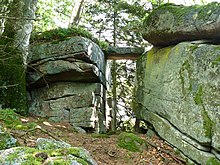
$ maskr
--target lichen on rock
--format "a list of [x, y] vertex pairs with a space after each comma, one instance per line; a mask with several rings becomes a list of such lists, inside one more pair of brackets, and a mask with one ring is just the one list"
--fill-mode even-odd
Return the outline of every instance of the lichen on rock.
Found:
[[181, 5], [170, 4], [166, 4], [162, 5], [157, 8], [145, 19], [144, 24], [145, 29], [143, 33], [144, 38], [155, 46], [167, 46], [176, 44], [180, 42], [186, 41], [199, 40], [209, 40], [209, 42], [220, 43], [219, 39], [220, 37], [219, 33], [220, 21], [219, 17], [220, 7], [219, 3], [214, 2], [206, 5], [183, 6]]
[[220, 63], [216, 63], [213, 66], [213, 61], [218, 61], [215, 59], [219, 59], [220, 52], [219, 45], [205, 44], [199, 44], [192, 42], [183, 42], [176, 45], [162, 48], [154, 48], [140, 58], [137, 63], [137, 74], [136, 101], [139, 105], [137, 112], [140, 119], [142, 119], [152, 124], [160, 136], [175, 146], [186, 155], [196, 162], [203, 164], [210, 158], [219, 157], [218, 153], [211, 152], [211, 148], [217, 151], [220, 151], [219, 117], [220, 109], [219, 103], [220, 97], [219, 93], [220, 81]]
[[[41, 147], [37, 147], [41, 149], [26, 147], [17, 147], [4, 150], [0, 151], [0, 164], [9, 165], [13, 164], [14, 165], [27, 165], [31, 164], [34, 165], [49, 164], [53, 165], [54, 164], [65, 164], [86, 165], [97, 165], [97, 164], [90, 155], [88, 151], [82, 148], [72, 147], [68, 144], [64, 142], [47, 139], [40, 139], [38, 145], [41, 146], [41, 142], [43, 141], [43, 148]], [[59, 145], [52, 145], [52, 143], [55, 143]], [[46, 146], [45, 143], [49, 143]], [[62, 147], [62, 144], [66, 144], [64, 145]]]

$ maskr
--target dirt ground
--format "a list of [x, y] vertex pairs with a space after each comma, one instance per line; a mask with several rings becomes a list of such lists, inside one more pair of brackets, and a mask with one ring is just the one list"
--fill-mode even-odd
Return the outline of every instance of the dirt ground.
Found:
[[146, 150], [141, 153], [128, 151], [117, 146], [117, 134], [101, 137], [96, 134], [92, 133], [86, 134], [78, 133], [74, 132], [72, 126], [65, 122], [59, 123], [55, 123], [49, 122], [45, 119], [41, 119], [33, 117], [28, 117], [26, 118], [22, 118], [22, 122], [26, 123], [30, 122], [34, 122], [38, 125], [35, 129], [27, 131], [19, 131], [11, 130], [11, 134], [18, 139], [20, 144], [32, 147], [36, 146], [35, 145], [36, 139], [40, 137], [50, 138], [54, 138], [57, 140], [62, 140], [70, 144], [75, 147], [82, 147], [88, 150], [93, 158], [94, 158], [99, 165], [182, 165], [187, 164], [185, 160], [179, 156], [176, 155], [172, 147], [155, 135], [150, 138], [143, 134], [137, 134], [137, 135], [151, 144]]

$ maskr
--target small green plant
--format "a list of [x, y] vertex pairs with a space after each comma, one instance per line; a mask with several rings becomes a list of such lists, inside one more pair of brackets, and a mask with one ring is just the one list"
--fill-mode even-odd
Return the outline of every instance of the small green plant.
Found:
[[141, 152], [145, 149], [147, 148], [147, 143], [142, 139], [136, 135], [132, 133], [121, 132], [123, 133], [119, 134], [118, 139], [118, 146], [122, 148], [126, 149], [133, 152]]
[[15, 109], [4, 109], [0, 110], [0, 121], [3, 121], [5, 125], [9, 127], [15, 124], [21, 124], [21, 120], [20, 122], [18, 114], [15, 113]]

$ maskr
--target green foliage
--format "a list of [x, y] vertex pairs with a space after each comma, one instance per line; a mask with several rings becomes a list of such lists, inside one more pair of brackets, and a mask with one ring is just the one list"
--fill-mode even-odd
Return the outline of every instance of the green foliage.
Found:
[[145, 149], [147, 148], [147, 144], [144, 140], [140, 138], [136, 135], [132, 133], [121, 132], [123, 133], [119, 134], [118, 139], [118, 146], [122, 148], [126, 149], [133, 152], [141, 152]]
[[58, 27], [67, 23], [71, 15], [72, 6], [74, 5], [74, 0], [61, 0], [63, 1], [57, 0], [46, 0], [48, 1], [42, 0], [38, 0], [37, 6], [37, 10], [36, 15], [37, 21], [34, 22], [35, 27], [34, 31], [37, 32], [41, 32], [50, 30]]
[[1, 110], [0, 111], [0, 120], [4, 122], [5, 124], [9, 126], [10, 125], [14, 124], [15, 123], [19, 123], [20, 125], [20, 122], [18, 114], [15, 113], [15, 109], [3, 109]]
[[143, 8], [143, 5], [140, 5], [138, 2], [133, 4], [130, 4], [126, 1], [121, 1], [121, 2], [117, 4], [117, 7], [116, 5], [117, 10], [122, 10], [127, 13], [129, 13], [133, 15], [138, 16], [140, 19], [141, 20], [145, 15], [148, 11]]
[[[117, 45], [122, 44], [128, 46], [134, 45], [139, 46], [144, 43], [141, 34], [142, 20], [147, 12], [145, 9], [144, 3], [136, 1], [137, 2], [129, 2], [122, 0], [120, 0], [115, 3], [115, 1], [104, 0], [100, 0], [95, 3], [87, 3], [86, 10], [83, 16], [83, 20], [80, 24], [86, 27], [94, 34], [100, 39], [105, 40], [107, 39], [109, 43], [113, 45], [113, 34], [115, 31], [116, 35]], [[112, 28], [116, 26], [116, 29]], [[113, 20], [115, 16], [115, 21]]]

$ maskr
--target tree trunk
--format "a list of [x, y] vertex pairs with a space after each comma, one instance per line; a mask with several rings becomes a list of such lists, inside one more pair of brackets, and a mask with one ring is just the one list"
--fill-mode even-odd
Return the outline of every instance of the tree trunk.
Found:
[[[116, 74], [117, 66], [115, 59], [113, 62], [112, 69], [112, 80], [113, 88], [112, 86], [113, 102], [112, 112], [111, 117], [112, 115], [111, 127], [112, 131], [115, 131], [117, 126], [117, 83], [116, 76], [117, 72]], [[114, 48], [116, 45], [116, 32], [117, 28], [116, 23], [117, 12], [115, 8], [116, 3], [115, 2], [114, 0], [114, 16], [113, 20], [114, 28], [113, 32]]]
[[111, 68], [112, 76], [112, 87], [113, 85], [112, 90], [113, 100], [113, 104], [111, 112], [112, 121], [111, 122], [111, 130], [114, 131], [116, 130], [117, 124], [116, 126], [117, 120], [117, 91], [116, 76], [116, 69], [117, 69], [116, 65], [116, 61], [113, 61], [112, 70]]
[[0, 95], [1, 93], [0, 107], [7, 108], [15, 108], [18, 113], [23, 114], [27, 114], [26, 91], [26, 76], [25, 78], [26, 61], [28, 53], [29, 40], [32, 29], [32, 25], [34, 17], [36, 6], [37, 0], [13, 0], [8, 6], [9, 12], [5, 20], [5, 25], [3, 34], [1, 35], [0, 52], [0, 59], [1, 57], [0, 66]]
[[[80, 4], [79, 5], [79, 6], [75, 4], [73, 7], [72, 14], [71, 15], [69, 27], [71, 27], [75, 25], [79, 25], [78, 24], [80, 20], [80, 16], [82, 12], [84, 1], [85, 0], [81, 0]], [[78, 7], [76, 14], [74, 14], [76, 7]]]
[[8, 15], [8, 19], [6, 20], [5, 29], [3, 33], [3, 35], [8, 37], [11, 41], [10, 44], [11, 44], [16, 48], [18, 48], [21, 52], [23, 57], [23, 61], [25, 65], [26, 63], [26, 58], [27, 60], [29, 41], [32, 30], [35, 13], [36, 8], [37, 0], [14, 0], [9, 6], [10, 11]]

